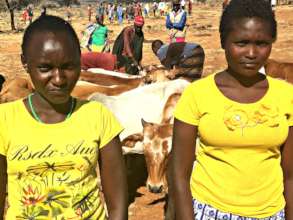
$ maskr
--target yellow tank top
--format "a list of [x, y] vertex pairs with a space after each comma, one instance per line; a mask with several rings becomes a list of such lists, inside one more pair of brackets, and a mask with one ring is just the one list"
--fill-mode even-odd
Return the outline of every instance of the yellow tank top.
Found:
[[266, 94], [257, 102], [249, 104], [238, 103], [224, 96], [215, 84], [214, 74], [195, 82], [186, 88], [176, 107], [174, 115], [179, 120], [192, 125], [198, 126], [198, 133], [199, 141], [196, 152], [196, 164], [193, 170], [191, 180], [191, 188], [192, 196], [201, 202], [208, 204], [222, 211], [242, 216], [257, 218], [264, 218], [272, 215], [285, 207], [285, 201], [283, 195], [283, 173], [280, 164], [281, 158], [280, 147], [285, 141], [288, 135], [289, 126], [293, 126], [293, 86], [283, 81], [267, 77], [269, 84], [269, 88]]
[[100, 199], [96, 169], [99, 151], [103, 147], [117, 135], [121, 132], [122, 128], [110, 111], [98, 102], [78, 101], [75, 110], [70, 118], [62, 122], [54, 124], [45, 124], [38, 122], [29, 114], [24, 105], [22, 99], [17, 101], [0, 105], [0, 154], [6, 156], [7, 160], [8, 186], [8, 199], [9, 207], [7, 211], [6, 219], [12, 220], [19, 219], [54, 219], [58, 220], [67, 219], [95, 219], [102, 220], [106, 219], [104, 205]]

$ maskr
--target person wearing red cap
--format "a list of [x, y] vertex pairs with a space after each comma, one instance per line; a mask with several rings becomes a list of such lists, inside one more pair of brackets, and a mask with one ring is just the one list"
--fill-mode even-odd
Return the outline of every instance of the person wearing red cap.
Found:
[[113, 47], [112, 54], [115, 54], [117, 57], [117, 65], [118, 69], [125, 68], [125, 72], [131, 74], [138, 74], [140, 67], [140, 63], [142, 59], [142, 51], [143, 47], [144, 35], [142, 30], [144, 23], [144, 18], [141, 16], [136, 16], [134, 20], [134, 25], [125, 27], [118, 36], [115, 41]]

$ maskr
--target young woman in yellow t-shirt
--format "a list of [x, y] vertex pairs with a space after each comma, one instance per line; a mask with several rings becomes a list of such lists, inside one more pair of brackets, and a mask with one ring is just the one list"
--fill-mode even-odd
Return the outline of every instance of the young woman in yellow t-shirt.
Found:
[[108, 212], [108, 219], [122, 220], [127, 219], [127, 189], [125, 171], [119, 134], [122, 130], [121, 126], [113, 115], [108, 109], [98, 102], [78, 100], [70, 95], [80, 75], [80, 57], [81, 53], [77, 36], [70, 24], [59, 17], [44, 15], [37, 19], [26, 29], [23, 39], [21, 60], [32, 81], [35, 91], [24, 99], [0, 105], [0, 215], [2, 220], [5, 204], [6, 186], [9, 206], [7, 210], [6, 219], [69, 219], [95, 219], [103, 220], [107, 218], [106, 211], [100, 197], [100, 183], [97, 177], [97, 163], [99, 164], [102, 188]]
[[293, 220], [293, 86], [285, 82], [259, 73], [259, 69], [264, 65], [270, 54], [273, 43], [276, 39], [276, 21], [269, 3], [264, 0], [232, 0], [223, 12], [220, 23], [221, 46], [225, 51], [228, 67], [223, 71], [209, 76], [193, 83], [187, 87], [177, 105], [175, 111], [173, 142], [170, 162], [168, 167], [170, 178], [170, 194], [175, 205], [176, 219], [192, 220], [221, 219], [282, 219]]

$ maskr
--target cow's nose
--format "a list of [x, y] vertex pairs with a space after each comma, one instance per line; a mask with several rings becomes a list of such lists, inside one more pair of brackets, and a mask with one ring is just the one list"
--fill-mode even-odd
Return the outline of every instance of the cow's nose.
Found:
[[149, 184], [148, 183], [148, 188], [150, 192], [155, 193], [161, 193], [162, 191], [163, 186], [162, 185], [158, 186], [152, 186]]

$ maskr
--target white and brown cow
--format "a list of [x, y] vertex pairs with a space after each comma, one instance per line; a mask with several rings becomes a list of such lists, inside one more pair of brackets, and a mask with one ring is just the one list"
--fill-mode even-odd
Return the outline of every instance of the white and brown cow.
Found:
[[159, 123], [148, 122], [143, 119], [141, 120], [142, 132], [135, 133], [126, 137], [122, 139], [123, 149], [125, 154], [144, 154], [145, 158], [148, 175], [146, 182], [146, 186], [148, 187], [149, 191], [154, 193], [167, 192], [166, 175], [166, 169], [168, 158], [171, 148], [172, 129], [173, 115], [173, 111], [176, 104], [181, 94], [182, 93], [176, 92], [168, 96], [167, 101], [165, 101]]
[[[180, 93], [184, 90], [186, 86], [190, 84], [187, 80], [180, 79], [164, 82], [154, 83], [147, 85], [141, 86], [116, 96], [108, 96], [104, 94], [98, 93], [92, 95], [89, 99], [98, 101], [102, 103], [110, 109], [118, 119], [125, 128], [119, 137], [122, 139], [134, 134], [141, 133], [143, 129], [141, 122], [142, 117], [146, 121], [157, 123], [161, 123], [163, 119], [164, 106], [169, 97], [175, 93]], [[137, 151], [138, 152], [143, 152], [142, 144]]]

